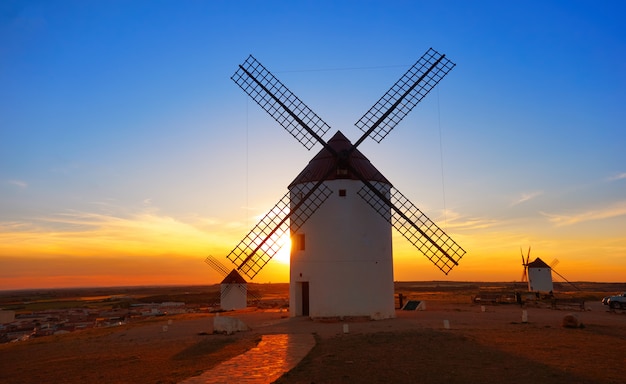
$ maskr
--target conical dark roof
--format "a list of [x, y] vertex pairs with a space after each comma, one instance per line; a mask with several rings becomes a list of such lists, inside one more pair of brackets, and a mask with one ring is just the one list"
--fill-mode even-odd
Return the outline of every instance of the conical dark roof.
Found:
[[[331, 169], [336, 167], [336, 158], [324, 147], [309, 163], [304, 169], [292, 182], [289, 186], [290, 189], [293, 185], [304, 183], [319, 181], [331, 171]], [[351, 166], [359, 172], [366, 180], [371, 181], [381, 182], [392, 185], [371, 163], [357, 148], [350, 155], [348, 160]], [[353, 144], [338, 130], [337, 133], [328, 141], [328, 145], [338, 153], [349, 150]], [[331, 172], [325, 180], [344, 179], [348, 179], [359, 180], [359, 178], [349, 172]]]
[[535, 261], [528, 263], [528, 268], [550, 268], [550, 266], [544, 262], [544, 261], [539, 258], [536, 258]]
[[220, 284], [247, 284], [247, 283], [243, 277], [238, 273], [236, 269], [233, 269], [223, 280]]

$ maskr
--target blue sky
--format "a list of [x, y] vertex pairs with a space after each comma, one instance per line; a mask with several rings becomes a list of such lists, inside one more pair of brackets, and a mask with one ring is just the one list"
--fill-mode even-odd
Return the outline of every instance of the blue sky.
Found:
[[[626, 5], [623, 1], [432, 2], [420, 1], [341, 1], [289, 2], [267, 1], [4, 1], [0, 7], [0, 213], [0, 289], [22, 285], [127, 284], [150, 282], [195, 283], [219, 281], [201, 262], [206, 254], [222, 257], [286, 191], [286, 186], [320, 148], [308, 152], [260, 109], [229, 78], [251, 53], [331, 126], [355, 141], [360, 135], [354, 124], [430, 46], [446, 55], [458, 65], [422, 103], [380, 144], [367, 140], [360, 148], [396, 187], [465, 247], [469, 254], [447, 280], [519, 280], [519, 248], [533, 246], [532, 255], [561, 261], [557, 270], [572, 280], [616, 281], [626, 274], [626, 33], [623, 21]], [[397, 239], [396, 279], [425, 280], [445, 278]], [[259, 275], [259, 281], [288, 279], [283, 266]]]

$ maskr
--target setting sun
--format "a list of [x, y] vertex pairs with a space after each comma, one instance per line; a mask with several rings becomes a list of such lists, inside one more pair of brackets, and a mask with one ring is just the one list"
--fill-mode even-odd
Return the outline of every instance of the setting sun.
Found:
[[291, 239], [286, 235], [284, 235], [280, 242], [282, 245], [280, 249], [273, 258], [276, 262], [283, 264], [290, 264], [291, 243]]

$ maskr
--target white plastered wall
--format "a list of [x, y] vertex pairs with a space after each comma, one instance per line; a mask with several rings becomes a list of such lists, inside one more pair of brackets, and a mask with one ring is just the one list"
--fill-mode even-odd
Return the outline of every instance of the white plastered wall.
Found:
[[551, 269], [544, 267], [542, 268], [528, 268], [528, 281], [529, 291], [533, 292], [537, 292], [548, 293], [553, 291], [553, 285], [551, 273]]
[[247, 284], [221, 284], [221, 291], [220, 306], [222, 310], [232, 310], [243, 309], [247, 307]]
[[[345, 179], [325, 181], [325, 185], [331, 189], [332, 193], [322, 206], [313, 214], [298, 232], [305, 235], [305, 250], [292, 249], [290, 268], [290, 316], [302, 316], [302, 282], [309, 282], [309, 316], [313, 318], [363, 316], [378, 319], [395, 317], [391, 225], [356, 193], [363, 185], [360, 181]], [[341, 189], [346, 191], [346, 197], [338, 195]]]

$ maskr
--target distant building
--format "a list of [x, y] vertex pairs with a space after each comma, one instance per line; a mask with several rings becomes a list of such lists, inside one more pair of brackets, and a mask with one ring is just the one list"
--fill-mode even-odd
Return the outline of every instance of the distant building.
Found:
[[528, 288], [530, 292], [544, 293], [548, 294], [553, 292], [553, 285], [551, 271], [551, 267], [538, 257], [532, 262], [528, 263], [527, 267], [528, 269]]
[[243, 309], [247, 307], [247, 282], [234, 268], [223, 280], [221, 283], [220, 305], [222, 310], [230, 310]]

